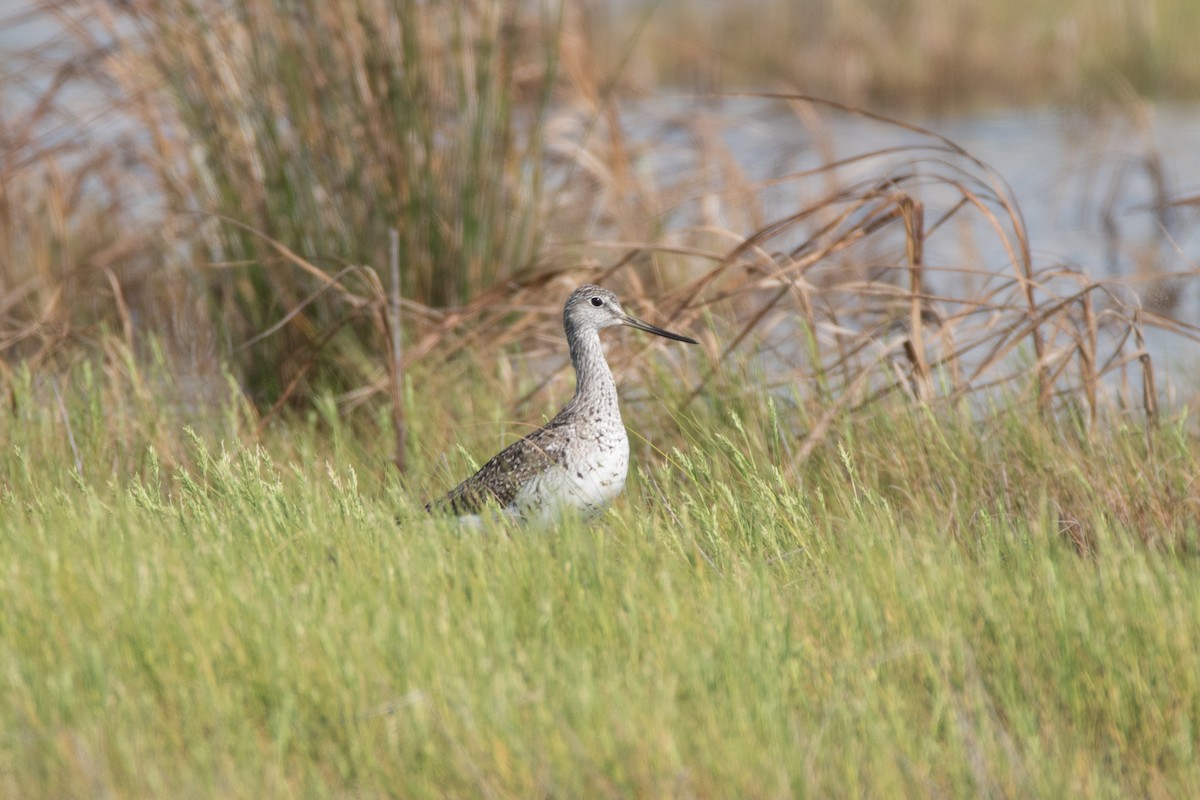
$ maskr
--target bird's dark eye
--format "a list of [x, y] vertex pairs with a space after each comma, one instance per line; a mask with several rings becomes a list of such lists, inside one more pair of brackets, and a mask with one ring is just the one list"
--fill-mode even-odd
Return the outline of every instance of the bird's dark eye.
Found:
[[600, 307], [604, 301], [599, 297], [591, 297], [591, 304], [596, 307]]

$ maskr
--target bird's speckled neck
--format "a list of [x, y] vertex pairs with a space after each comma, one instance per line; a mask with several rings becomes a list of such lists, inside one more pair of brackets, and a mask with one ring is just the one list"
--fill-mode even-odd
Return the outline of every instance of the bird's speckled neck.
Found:
[[565, 327], [572, 363], [576, 373], [577, 383], [573, 404], [611, 408], [617, 408], [617, 397], [616, 384], [604, 354], [597, 329], [591, 326], [574, 326], [568, 322]]

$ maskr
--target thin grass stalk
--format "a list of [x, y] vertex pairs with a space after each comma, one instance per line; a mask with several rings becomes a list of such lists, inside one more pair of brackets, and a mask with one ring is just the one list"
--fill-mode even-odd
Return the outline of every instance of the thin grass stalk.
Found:
[[1159, 415], [1157, 391], [1152, 357], [1146, 349], [1141, 315], [1139, 310], [1135, 310], [1132, 324], [1135, 342], [1138, 353], [1137, 357], [1141, 368], [1143, 408], [1146, 416], [1147, 442], [1149, 447], [1153, 447], [1152, 430], [1157, 427]]
[[390, 232], [390, 266], [391, 288], [387, 319], [387, 324], [390, 334], [389, 371], [392, 419], [395, 439], [394, 465], [402, 475], [407, 471], [407, 423], [404, 404], [404, 373], [402, 343], [400, 247], [399, 231], [393, 228]]
[[1091, 292], [1087, 292], [1081, 300], [1084, 330], [1078, 345], [1081, 364], [1081, 370], [1085, 397], [1088, 407], [1088, 428], [1090, 433], [1095, 430], [1098, 408], [1098, 394], [1099, 378], [1096, 359], [1098, 334], [1096, 317]]
[[909, 337], [905, 348], [913, 369], [912, 382], [915, 395], [920, 401], [927, 402], [932, 395], [933, 389], [929, 366], [926, 359], [923, 335], [923, 290], [924, 205], [907, 194], [902, 194], [898, 201], [900, 212], [904, 223], [907, 261], [910, 280], [910, 294]]
[[60, 390], [58, 378], [54, 375], [51, 379], [51, 384], [57, 408], [63, 425], [65, 429], [75, 468], [76, 475], [82, 478], [84, 473], [84, 465], [76, 439], [70, 415], [65, 404]]

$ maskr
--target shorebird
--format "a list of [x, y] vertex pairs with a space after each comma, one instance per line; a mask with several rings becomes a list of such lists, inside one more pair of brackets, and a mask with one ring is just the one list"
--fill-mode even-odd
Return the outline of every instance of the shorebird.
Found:
[[576, 377], [576, 391], [570, 401], [544, 426], [502, 450], [473, 475], [443, 497], [425, 506], [428, 511], [452, 514], [465, 521], [478, 521], [480, 513], [492, 505], [518, 519], [548, 521], [564, 511], [573, 511], [586, 519], [598, 515], [623, 489], [628, 468], [629, 444], [619, 408], [617, 388], [600, 343], [599, 330], [622, 324], [677, 341], [696, 344], [696, 340], [643, 322], [625, 313], [617, 297], [609, 290], [590, 284], [577, 288], [564, 303], [563, 324]]

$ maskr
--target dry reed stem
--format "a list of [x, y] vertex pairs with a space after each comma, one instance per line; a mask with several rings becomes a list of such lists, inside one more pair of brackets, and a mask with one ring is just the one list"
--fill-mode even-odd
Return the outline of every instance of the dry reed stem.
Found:
[[926, 358], [923, 336], [923, 284], [922, 280], [924, 239], [924, 205], [907, 194], [901, 194], [897, 201], [905, 229], [905, 240], [910, 280], [909, 336], [905, 344], [905, 351], [912, 365], [914, 396], [925, 403], [933, 394], [932, 378]]
[[387, 311], [386, 322], [389, 333], [389, 370], [392, 418], [395, 440], [395, 450], [393, 462], [401, 475], [407, 471], [407, 423], [405, 414], [403, 385], [404, 381], [402, 339], [401, 296], [400, 254], [399, 231], [394, 228], [391, 232], [390, 265], [391, 289]]

